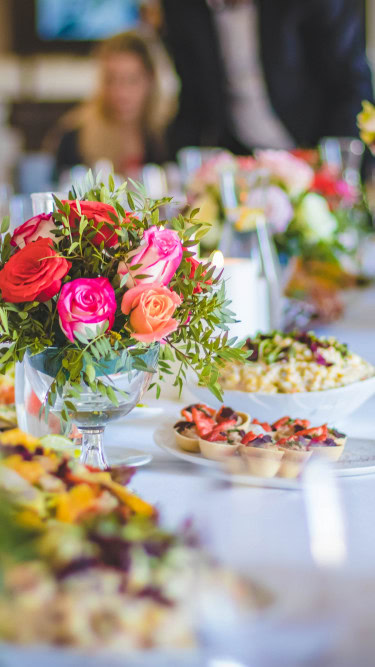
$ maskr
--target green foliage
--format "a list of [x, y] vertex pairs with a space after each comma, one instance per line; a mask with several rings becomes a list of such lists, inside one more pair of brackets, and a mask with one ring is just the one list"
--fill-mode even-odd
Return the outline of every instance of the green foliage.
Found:
[[[72, 264], [64, 283], [79, 278], [107, 277], [114, 289], [118, 306], [112, 331], [108, 331], [108, 322], [97, 329], [95, 336], [88, 330], [83, 334], [77, 334], [74, 344], [67, 339], [60, 328], [56, 306], [58, 295], [43, 304], [38, 302], [15, 304], [0, 300], [0, 372], [4, 372], [8, 362], [22, 360], [27, 350], [33, 356], [52, 346], [58, 347], [60, 366], [43, 407], [46, 418], [56, 402], [58, 396], [63, 397], [62, 420], [66, 427], [74, 413], [74, 405], [84, 385], [105, 396], [116, 405], [120, 396], [109, 380], [105, 382], [97, 380], [97, 371], [103, 361], [115, 361], [117, 370], [123, 369], [125, 360], [129, 360], [129, 367], [152, 371], [141, 357], [149, 346], [134, 340], [128, 316], [121, 312], [121, 300], [126, 288], [126, 278], [121, 281], [118, 271], [119, 262], [128, 263], [129, 257], [140, 245], [144, 231], [152, 226], [172, 228], [179, 234], [184, 250], [183, 259], [168, 288], [181, 295], [182, 301], [173, 316], [181, 323], [176, 331], [168, 336], [162, 346], [155, 382], [159, 396], [164, 376], [173, 374], [171, 363], [179, 362], [174, 384], [181, 390], [190, 368], [194, 370], [200, 384], [208, 386], [216, 397], [222, 397], [218, 381], [220, 368], [228, 361], [238, 361], [244, 358], [238, 342], [228, 337], [228, 325], [235, 320], [220, 277], [215, 275], [215, 269], [208, 261], [197, 267], [194, 277], [190, 278], [192, 250], [209, 229], [209, 225], [195, 222], [196, 209], [187, 218], [181, 215], [171, 220], [163, 220], [163, 207], [171, 201], [168, 197], [155, 202], [147, 196], [143, 186], [132, 181], [133, 191], [128, 190], [126, 182], [117, 189], [111, 176], [108, 186], [95, 180], [89, 171], [84, 183], [73, 188], [69, 195], [70, 201], [75, 199], [80, 218], [72, 228], [69, 221], [70, 207], [55, 197], [55, 250]], [[104, 240], [99, 246], [93, 243], [94, 236], [106, 225], [113, 231], [114, 226], [105, 222], [98, 223], [83, 215], [79, 200], [95, 201], [112, 205], [116, 214], [111, 216], [116, 224], [117, 243], [115, 247], [104, 247]], [[11, 236], [7, 233], [8, 221], [4, 220], [1, 229], [3, 235], [0, 241], [0, 270], [14, 251], [10, 244]]]

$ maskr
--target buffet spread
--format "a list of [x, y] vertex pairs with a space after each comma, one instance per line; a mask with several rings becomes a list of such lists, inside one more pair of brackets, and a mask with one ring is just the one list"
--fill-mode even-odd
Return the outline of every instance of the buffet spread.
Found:
[[[132, 192], [125, 184], [117, 187], [111, 175], [107, 186], [91, 174], [62, 201], [55, 196], [53, 211], [36, 215], [11, 233], [6, 219], [1, 228], [0, 257], [0, 368], [0, 642], [8, 646], [51, 646], [124, 655], [174, 649], [185, 653], [202, 645], [201, 617], [216, 618], [214, 610], [221, 606], [233, 618], [256, 619], [275, 604], [275, 592], [260, 584], [256, 575], [244, 577], [233, 566], [213, 559], [189, 518], [189, 507], [184, 507], [185, 523], [179, 528], [167, 526], [157, 506], [132, 489], [138, 482], [132, 466], [148, 463], [154, 454], [114, 463], [102, 442], [105, 425], [140, 409], [147, 420], [147, 390], [150, 385], [159, 397], [165, 387], [194, 395], [190, 403], [174, 403], [173, 415], [155, 430], [154, 439], [169, 463], [179, 459], [185, 474], [204, 475], [246, 492], [251, 504], [251, 487], [306, 490], [305, 475], [316, 466], [333, 477], [374, 474], [374, 440], [361, 440], [341, 427], [341, 422], [375, 395], [375, 366], [338, 338], [295, 326], [252, 332], [241, 341], [230, 333], [237, 320], [225, 292], [225, 282], [213, 254], [201, 260], [199, 254], [222, 248], [223, 239], [253, 249], [255, 239], [272, 250], [275, 242], [282, 261], [298, 256], [284, 294], [313, 302], [314, 318], [333, 320], [321, 306], [321, 296], [336, 299], [339, 289], [359, 284], [363, 277], [357, 256], [347, 267], [359, 248], [343, 243], [359, 223], [358, 245], [373, 233], [367, 203], [360, 190], [325, 168], [317, 153], [260, 151], [247, 160], [222, 153], [207, 161], [187, 186], [188, 207], [170, 220], [163, 217], [171, 199], [151, 200], [140, 184]], [[223, 175], [230, 170], [235, 207], [229, 212], [222, 189]], [[214, 207], [213, 221], [206, 223], [196, 204]], [[134, 442], [142, 441], [143, 416]], [[269, 283], [269, 310], [275, 302]], [[18, 363], [16, 389], [14, 363]]]

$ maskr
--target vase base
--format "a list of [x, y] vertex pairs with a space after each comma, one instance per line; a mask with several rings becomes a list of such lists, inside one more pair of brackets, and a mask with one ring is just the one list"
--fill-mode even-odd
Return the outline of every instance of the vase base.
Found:
[[151, 462], [153, 457], [151, 454], [137, 449], [126, 448], [106, 446], [105, 448], [106, 458], [111, 468], [112, 467], [117, 467], [121, 466], [132, 467], [141, 467]]

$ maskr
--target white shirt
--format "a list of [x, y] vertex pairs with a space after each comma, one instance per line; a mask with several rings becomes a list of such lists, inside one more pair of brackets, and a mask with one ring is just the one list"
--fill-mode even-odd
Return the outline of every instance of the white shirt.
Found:
[[294, 146], [293, 140], [273, 109], [269, 97], [259, 55], [258, 22], [257, 9], [251, 0], [245, 3], [215, 11], [213, 13], [225, 67], [231, 114], [234, 124], [235, 135], [241, 142], [250, 148], [257, 147], [261, 148], [290, 149]]

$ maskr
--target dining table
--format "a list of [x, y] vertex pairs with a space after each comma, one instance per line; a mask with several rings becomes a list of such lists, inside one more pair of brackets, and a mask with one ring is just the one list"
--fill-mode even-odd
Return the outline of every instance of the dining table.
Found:
[[[294, 613], [289, 609], [293, 618], [306, 614], [308, 630], [297, 627], [295, 622], [278, 627], [280, 644], [276, 641], [277, 631], [273, 627], [274, 649], [265, 659], [262, 651], [268, 651], [269, 645], [267, 630], [256, 632], [257, 641], [262, 637], [259, 662], [249, 661], [249, 665], [302, 665], [329, 664], [336, 665], [352, 664], [351, 652], [362, 657], [358, 664], [375, 664], [373, 640], [375, 626], [363, 636], [366, 618], [375, 618], [375, 603], [370, 615], [367, 602], [356, 610], [356, 605], [339, 602], [339, 591], [346, 589], [346, 596], [352, 600], [358, 590], [371, 590], [375, 579], [375, 532], [374, 528], [375, 494], [375, 473], [337, 477], [335, 481], [336, 500], [343, 525], [345, 554], [337, 563], [318, 561], [312, 547], [313, 536], [309, 525], [307, 500], [302, 483], [298, 490], [245, 486], [214, 479], [199, 466], [176, 458], [156, 445], [153, 437], [156, 429], [165, 421], [177, 419], [182, 406], [195, 400], [190, 386], [180, 398], [143, 399], [150, 407], [150, 417], [130, 415], [121, 423], [113, 423], [106, 432], [107, 442], [113, 446], [138, 448], [151, 454], [153, 458], [149, 465], [139, 469], [132, 480], [132, 487], [144, 498], [157, 506], [163, 523], [174, 529], [185, 525], [186, 521], [192, 521], [215, 556], [239, 571], [280, 588], [280, 594], [284, 596], [289, 592], [295, 606]], [[320, 335], [336, 337], [350, 348], [375, 365], [375, 286], [344, 292], [345, 310], [340, 320], [313, 328]], [[320, 644], [316, 628], [311, 630], [322, 606], [332, 607], [332, 617], [340, 615], [338, 607], [351, 606], [350, 618], [342, 616], [338, 622], [340, 640], [324, 663], [317, 658]], [[375, 465], [375, 395], [347, 418], [344, 413], [337, 427], [352, 437], [373, 440]], [[338, 647], [346, 633], [351, 649], [345, 648], [346, 662]], [[328, 596], [324, 601], [310, 596], [324, 589]], [[319, 520], [325, 524], [325, 507]], [[352, 627], [359, 623], [351, 635], [347, 625]], [[287, 642], [287, 626], [292, 634]]]
[[[351, 476], [333, 476], [333, 496], [322, 493], [319, 519], [323, 528], [328, 521], [332, 502], [336, 503], [337, 519], [341, 522], [343, 549], [334, 559], [318, 558], [313, 547], [314, 536], [309, 519], [309, 500], [303, 482], [295, 489], [285, 489], [238, 484], [207, 472], [208, 468], [177, 458], [157, 445], [154, 439], [155, 431], [163, 424], [177, 419], [182, 406], [195, 401], [191, 386], [185, 387], [180, 399], [167, 384], [165, 395], [157, 400], [151, 392], [142, 399], [146, 407], [136, 409], [125, 418], [107, 426], [104, 445], [118, 450], [119, 456], [129, 448], [148, 453], [152, 458], [148, 464], [137, 469], [130, 483], [131, 489], [158, 508], [161, 525], [174, 530], [193, 530], [213, 557], [269, 591], [276, 602], [256, 617], [235, 622], [225, 601], [213, 614], [211, 626], [207, 629], [207, 617], [202, 651], [165, 657], [151, 653], [143, 656], [104, 658], [73, 654], [62, 654], [54, 649], [4, 649], [0, 654], [0, 667], [18, 667], [25, 664], [31, 667], [134, 667], [281, 667], [366, 667], [375, 664], [375, 473]], [[375, 365], [375, 286], [345, 292], [345, 312], [340, 320], [314, 328], [319, 335], [334, 336]], [[334, 425], [353, 437], [373, 440], [375, 466], [375, 395], [353, 414]], [[337, 535], [334, 529], [326, 541], [335, 547]]]
[[[180, 409], [189, 402], [194, 401], [194, 394], [185, 389], [181, 400], [144, 398], [150, 412], [149, 417], [145, 408], [139, 418], [135, 412], [119, 422], [114, 422], [106, 429], [106, 443], [114, 447], [139, 449], [152, 455], [152, 460], [148, 465], [138, 469], [132, 481], [132, 487], [143, 497], [158, 507], [163, 521], [169, 526], [176, 527], [188, 519], [201, 519], [202, 512], [209, 512], [209, 500], [201, 501], [201, 494], [206, 492], [209, 499], [212, 481], [205, 476], [200, 466], [173, 457], [156, 445], [153, 436], [156, 429], [165, 421], [178, 419]], [[300, 565], [313, 566], [303, 493], [297, 490], [236, 486], [222, 483], [215, 490], [215, 506], [212, 510], [213, 520], [221, 525], [221, 530], [225, 533], [225, 523], [233, 524], [233, 504], [227, 497], [235, 500], [234, 506], [241, 507], [241, 524], [237, 536], [232, 529], [232, 537], [239, 542], [228, 545], [234, 558], [240, 552], [245, 566], [250, 560], [255, 564], [279, 562], [293, 566]], [[375, 560], [375, 531], [371, 529], [375, 505], [375, 474], [337, 478], [346, 525], [347, 541], [347, 568], [363, 572], [373, 572]], [[336, 322], [315, 329], [319, 335], [331, 335], [348, 344], [349, 348], [375, 365], [375, 287], [350, 291], [346, 296], [346, 308], [344, 316]], [[335, 425], [349, 435], [358, 438], [374, 439], [374, 464], [375, 460], [375, 395], [347, 419], [344, 414], [341, 421]], [[242, 523], [246, 518], [246, 537]]]

